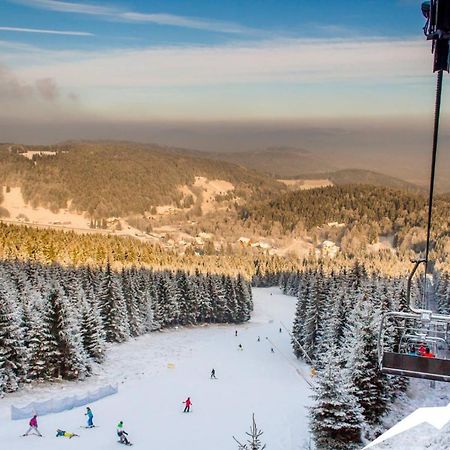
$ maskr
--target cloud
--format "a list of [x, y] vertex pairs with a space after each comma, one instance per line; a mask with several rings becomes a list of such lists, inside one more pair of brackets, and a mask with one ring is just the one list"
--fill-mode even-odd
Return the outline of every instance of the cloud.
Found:
[[244, 33], [251, 34], [256, 32], [256, 31], [238, 24], [210, 19], [206, 19], [182, 16], [172, 14], [158, 13], [151, 14], [125, 10], [114, 7], [94, 4], [80, 3], [51, 0], [15, 0], [16, 3], [24, 4], [29, 6], [58, 12], [91, 15], [105, 18], [111, 20], [140, 23], [153, 23], [159, 25], [167, 25], [171, 26], [205, 30], [209, 31], [234, 34], [235, 33]]
[[74, 13], [93, 15], [100, 15], [107, 16], [120, 13], [120, 10], [112, 7], [88, 4], [82, 4], [70, 2], [51, 0], [16, 0], [16, 3], [19, 3], [35, 7], [59, 12]]
[[21, 78], [4, 64], [0, 64], [0, 99], [15, 102], [20, 106], [20, 102], [35, 101], [43, 100], [47, 102], [54, 102], [60, 95], [60, 90], [55, 80], [48, 77], [35, 80], [31, 82], [25, 81]]
[[59, 96], [59, 91], [55, 81], [51, 78], [44, 78], [36, 81], [36, 86], [37, 90], [44, 100], [53, 101]]
[[33, 89], [30, 85], [23, 82], [11, 71], [4, 65], [0, 64], [0, 99], [21, 99], [32, 95]]
[[269, 83], [310, 84], [324, 83], [327, 88], [333, 83], [346, 82], [368, 84], [411, 83], [423, 78], [430, 72], [430, 61], [427, 43], [418, 40], [398, 41], [375, 39], [355, 41], [350, 39], [333, 40], [327, 39], [319, 40], [294, 39], [290, 40], [276, 40], [247, 44], [176, 47], [155, 47], [140, 49], [118, 49], [110, 51], [75, 53], [71, 57], [60, 52], [51, 53], [45, 50], [45, 63], [36, 51], [29, 56], [35, 63], [19, 71], [27, 79], [45, 78], [50, 73], [65, 85], [89, 88], [127, 88], [132, 89], [166, 87], [197, 86], [211, 86], [237, 84], [265, 84]]
[[94, 36], [93, 34], [88, 32], [70, 31], [49, 30], [47, 29], [36, 29], [26, 28], [10, 27], [0, 26], [0, 31], [18, 32], [27, 33], [31, 33], [48, 34], [57, 35], [80, 36]]

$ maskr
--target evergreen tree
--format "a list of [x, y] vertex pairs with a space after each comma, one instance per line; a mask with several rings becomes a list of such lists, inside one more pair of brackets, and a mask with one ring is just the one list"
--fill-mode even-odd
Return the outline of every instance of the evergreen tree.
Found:
[[127, 309], [121, 286], [117, 275], [111, 269], [109, 262], [106, 267], [102, 282], [98, 294], [98, 299], [103, 326], [106, 334], [106, 338], [108, 342], [122, 342], [128, 339], [130, 334], [128, 320]]
[[14, 300], [11, 284], [4, 279], [5, 274], [0, 271], [0, 278], [2, 278], [0, 285], [0, 392], [12, 392], [18, 389], [18, 383], [23, 380], [26, 371], [27, 351], [24, 342], [24, 338], [21, 326], [22, 321], [20, 311]]
[[352, 387], [342, 375], [341, 369], [343, 362], [336, 347], [331, 347], [329, 351], [329, 357], [324, 369], [319, 371], [314, 392], [315, 403], [310, 412], [310, 426], [317, 449], [324, 450], [350, 450], [360, 448], [361, 440], [361, 429], [363, 418], [360, 407], [354, 394]]
[[377, 352], [378, 319], [371, 303], [364, 297], [360, 297], [352, 313], [347, 330], [346, 339], [347, 346], [345, 351], [348, 356], [346, 363], [346, 368], [358, 402], [365, 420], [370, 425], [375, 425], [379, 423], [383, 414], [388, 410], [388, 396], [386, 379], [381, 372], [378, 365]]

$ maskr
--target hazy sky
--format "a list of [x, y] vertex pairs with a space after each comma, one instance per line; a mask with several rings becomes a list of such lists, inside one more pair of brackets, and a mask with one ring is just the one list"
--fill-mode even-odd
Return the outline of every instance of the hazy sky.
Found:
[[[316, 0], [225, 0], [160, 1], [146, 0], [61, 1], [51, 0], [0, 0], [0, 141], [49, 142], [70, 138], [132, 138], [194, 146], [200, 141], [202, 147], [224, 147], [223, 132], [215, 135], [212, 131], [225, 122], [229, 137], [236, 131], [229, 147], [238, 148], [260, 145], [254, 126], [270, 123], [272, 127], [259, 129], [266, 132], [272, 129], [282, 145], [288, 143], [304, 147], [310, 137], [305, 130], [320, 130], [316, 136], [328, 136], [338, 130], [340, 147], [360, 147], [365, 138], [368, 147], [375, 147], [381, 128], [367, 130], [367, 138], [361, 137], [362, 124], [355, 132], [354, 118], [369, 124], [373, 118], [391, 129], [398, 126], [395, 136], [400, 141], [409, 128], [416, 133], [424, 120], [423, 131], [429, 133], [428, 122], [433, 109], [434, 78], [431, 72], [432, 59], [429, 44], [422, 35], [423, 20], [419, 1], [411, 0]], [[329, 146], [329, 139], [317, 140], [311, 144], [313, 150]], [[281, 132], [287, 125], [290, 131], [284, 137]]]

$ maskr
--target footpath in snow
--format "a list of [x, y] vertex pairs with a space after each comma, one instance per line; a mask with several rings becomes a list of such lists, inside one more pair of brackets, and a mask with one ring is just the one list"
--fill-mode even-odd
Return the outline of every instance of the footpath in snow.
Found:
[[[301, 450], [309, 442], [307, 408], [311, 403], [311, 388], [296, 370], [308, 375], [310, 369], [293, 355], [289, 335], [285, 330], [279, 331], [281, 320], [290, 330], [294, 316], [296, 298], [282, 295], [277, 288], [253, 288], [255, 308], [250, 322], [240, 325], [217, 325], [166, 330], [141, 337], [123, 344], [110, 346], [106, 362], [96, 368], [96, 374], [85, 381], [72, 383], [67, 382], [29, 386], [0, 400], [0, 441], [2, 449], [14, 450], [35, 449], [56, 450], [81, 448], [85, 450], [123, 448], [117, 441], [115, 426], [122, 419], [135, 449], [158, 450], [227, 450], [238, 448], [231, 435], [242, 441], [251, 424], [251, 416], [254, 411], [257, 424], [264, 432], [262, 439], [270, 450]], [[10, 405], [22, 406], [32, 401], [44, 400], [82, 393], [110, 383], [119, 383], [119, 393], [91, 404], [97, 429], [83, 429], [85, 407], [50, 415], [39, 417], [39, 428], [44, 437], [20, 437], [28, 429], [28, 420], [12, 421], [10, 417]], [[81, 435], [71, 439], [55, 436], [58, 428]], [[184, 415], [182, 403], [189, 395], [193, 403], [192, 412]], [[209, 379], [212, 367], [216, 370], [217, 381]], [[244, 348], [238, 351], [239, 343]]]

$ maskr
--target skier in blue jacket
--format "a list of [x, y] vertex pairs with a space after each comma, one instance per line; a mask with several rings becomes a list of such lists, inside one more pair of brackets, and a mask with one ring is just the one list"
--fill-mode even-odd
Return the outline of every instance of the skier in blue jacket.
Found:
[[87, 427], [90, 428], [94, 427], [93, 420], [93, 414], [91, 409], [89, 408], [91, 407], [87, 407], [86, 410], [85, 417], [86, 415], [88, 419], [87, 422]]

